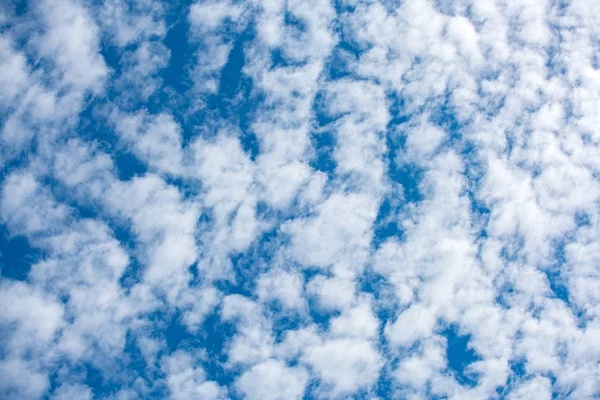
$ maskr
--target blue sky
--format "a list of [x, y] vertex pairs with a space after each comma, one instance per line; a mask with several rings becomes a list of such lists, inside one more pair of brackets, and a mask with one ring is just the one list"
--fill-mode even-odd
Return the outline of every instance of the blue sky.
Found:
[[309, 1], [10, 0], [0, 5], [0, 395], [12, 399], [474, 399], [583, 399], [600, 397], [600, 253], [598, 207], [600, 200], [600, 51], [600, 2], [593, 0], [551, 1], [446, 0], [382, 1]]

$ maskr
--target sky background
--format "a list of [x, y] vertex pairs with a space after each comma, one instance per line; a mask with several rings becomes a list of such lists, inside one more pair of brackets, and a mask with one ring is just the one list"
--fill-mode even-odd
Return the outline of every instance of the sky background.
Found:
[[327, 0], [169, 1], [147, 0], [4, 0], [0, 10], [0, 399], [107, 399], [461, 399], [593, 399], [600, 395], [600, 0], [457, 0], [357, 1]]

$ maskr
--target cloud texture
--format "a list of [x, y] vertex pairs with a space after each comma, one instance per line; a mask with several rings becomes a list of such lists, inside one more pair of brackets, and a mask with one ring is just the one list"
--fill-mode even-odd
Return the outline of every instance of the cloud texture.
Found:
[[70, 0], [14, 1], [0, 5], [0, 397], [19, 399], [482, 399], [590, 399], [600, 397], [600, 0], [416, 0], [406, 1], [252, 0], [248, 1]]

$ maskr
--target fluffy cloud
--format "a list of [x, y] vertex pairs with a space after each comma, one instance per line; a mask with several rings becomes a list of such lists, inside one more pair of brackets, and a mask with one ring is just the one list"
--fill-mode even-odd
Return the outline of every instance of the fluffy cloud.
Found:
[[144, 398], [252, 399], [331, 398], [592, 398], [600, 395], [598, 261], [600, 61], [598, 47], [600, 4], [590, 0], [505, 2], [493, 0], [384, 2], [374, 1], [193, 1], [174, 4], [157, 0], [45, 1], [0, 6], [0, 267], [0, 397], [33, 399]]
[[271, 400], [284, 399], [302, 399], [308, 379], [308, 374], [305, 370], [295, 367], [287, 367], [280, 362], [272, 360], [268, 360], [264, 362], [256, 365], [241, 375], [236, 384], [240, 392], [244, 394], [244, 398], [251, 399], [267, 399]]
[[194, 367], [194, 361], [190, 355], [181, 352], [177, 352], [172, 355], [165, 358], [162, 362], [168, 386], [172, 399], [219, 399], [223, 398], [223, 393], [221, 388], [214, 382], [205, 380], [205, 374], [201, 368]]

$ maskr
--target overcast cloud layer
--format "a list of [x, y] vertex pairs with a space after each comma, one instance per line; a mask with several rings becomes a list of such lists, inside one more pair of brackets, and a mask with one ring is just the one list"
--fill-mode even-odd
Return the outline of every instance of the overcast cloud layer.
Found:
[[600, 0], [412, 0], [402, 1], [256, 0], [160, 1], [156, 0], [9, 0], [0, 2], [0, 399], [385, 399], [588, 399], [600, 397]]

